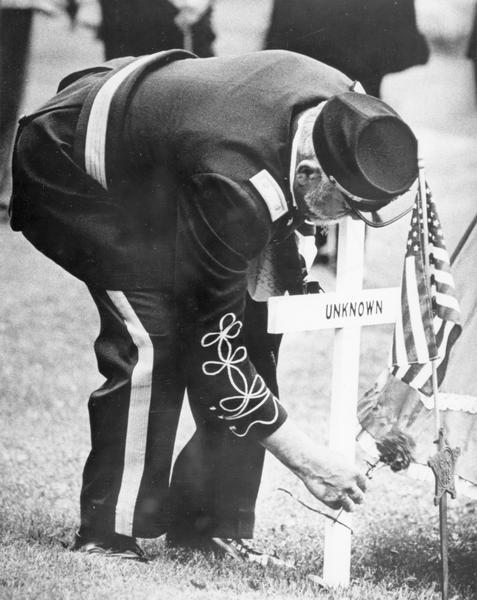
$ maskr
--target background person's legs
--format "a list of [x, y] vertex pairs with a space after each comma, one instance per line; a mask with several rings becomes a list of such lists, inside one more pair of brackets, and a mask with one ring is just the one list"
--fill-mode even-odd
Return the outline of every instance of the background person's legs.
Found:
[[[179, 10], [168, 0], [100, 0], [102, 19], [100, 30], [100, 37], [104, 44], [105, 56], [107, 60], [122, 56], [137, 56], [175, 48], [184, 48], [184, 34], [174, 21]], [[209, 7], [191, 29], [193, 51], [201, 57], [214, 56], [213, 43], [216, 38], [212, 28], [211, 15], [212, 11]]]
[[29, 49], [33, 10], [29, 9], [12, 9], [2, 8], [0, 12], [0, 158], [0, 208], [6, 208], [11, 185], [11, 169], [10, 165], [12, 149], [19, 110], [23, 95]]

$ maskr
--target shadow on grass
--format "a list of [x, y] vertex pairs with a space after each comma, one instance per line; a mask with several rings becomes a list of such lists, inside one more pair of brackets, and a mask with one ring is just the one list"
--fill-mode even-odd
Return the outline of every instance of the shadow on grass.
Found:
[[[310, 528], [296, 528], [269, 531], [261, 541], [264, 549], [276, 548], [281, 557], [294, 560], [296, 568], [289, 571], [239, 563], [227, 558], [216, 558], [212, 553], [167, 547], [163, 539], [140, 540], [150, 559], [153, 570], [161, 569], [167, 581], [175, 584], [184, 582], [192, 589], [224, 593], [229, 592], [231, 596], [252, 591], [260, 593], [279, 592], [286, 597], [315, 597], [319, 589], [309, 579], [309, 575], [321, 575], [323, 558], [323, 538]], [[387, 598], [394, 593], [399, 594], [405, 588], [410, 592], [406, 598], [413, 598], [415, 594], [439, 589], [440, 572], [438, 535], [435, 527], [428, 528], [405, 519], [400, 523], [377, 523], [363, 535], [357, 535], [353, 545], [352, 580], [359, 590], [374, 590]], [[1, 533], [6, 534], [10, 542], [22, 541], [39, 549], [68, 548], [74, 535], [75, 525], [70, 515], [51, 515], [43, 510], [37, 510], [28, 515], [12, 514], [2, 520]], [[472, 523], [473, 515], [455, 515], [457, 520], [450, 525], [450, 577], [451, 597], [468, 600], [477, 598], [477, 583], [475, 569], [477, 546], [477, 523]]]
[[284, 589], [294, 597], [298, 594], [303, 595], [308, 583], [300, 578], [294, 570], [287, 574], [282, 569], [270, 567], [265, 568], [258, 564], [248, 564], [235, 560], [229, 556], [218, 556], [211, 552], [205, 552], [198, 550], [175, 548], [169, 548], [161, 540], [155, 549], [146, 547], [153, 561], [167, 564], [179, 572], [182, 580], [186, 580], [193, 588], [213, 592], [230, 593], [231, 596], [237, 593], [257, 592], [280, 588]]

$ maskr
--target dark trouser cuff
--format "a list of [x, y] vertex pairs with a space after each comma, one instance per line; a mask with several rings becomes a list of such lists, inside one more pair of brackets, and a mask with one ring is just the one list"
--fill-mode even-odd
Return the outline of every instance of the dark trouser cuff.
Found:
[[184, 539], [202, 537], [210, 538], [214, 537], [251, 539], [253, 535], [255, 519], [254, 511], [246, 509], [239, 509], [233, 513], [225, 514], [215, 517], [203, 515], [199, 515], [193, 518], [189, 515], [186, 519], [177, 519], [172, 522], [169, 528], [169, 532], [175, 536]]

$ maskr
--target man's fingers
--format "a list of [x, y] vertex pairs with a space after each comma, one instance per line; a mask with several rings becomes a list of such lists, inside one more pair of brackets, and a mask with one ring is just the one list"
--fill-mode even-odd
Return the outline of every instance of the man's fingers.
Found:
[[364, 499], [363, 492], [357, 487], [355, 486], [345, 491], [347, 492], [339, 498], [339, 503], [343, 509], [347, 512], [352, 512], [355, 508], [356, 505], [363, 503]]
[[358, 474], [356, 478], [356, 482], [359, 488], [364, 492], [366, 491], [367, 483], [366, 477], [364, 475], [360, 474]]
[[349, 490], [348, 494], [351, 499], [355, 504], [359, 504], [363, 503], [364, 499], [364, 497], [363, 492], [357, 487], [355, 486]]
[[340, 501], [341, 507], [344, 511], [349, 512], [353, 512], [355, 508], [355, 504], [354, 503], [349, 496], [343, 496]]
[[331, 496], [323, 501], [331, 508], [335, 510], [342, 509], [348, 512], [353, 512], [356, 506], [364, 501], [364, 496], [362, 491], [357, 487], [355, 486], [348, 489], [341, 493], [331, 495]]

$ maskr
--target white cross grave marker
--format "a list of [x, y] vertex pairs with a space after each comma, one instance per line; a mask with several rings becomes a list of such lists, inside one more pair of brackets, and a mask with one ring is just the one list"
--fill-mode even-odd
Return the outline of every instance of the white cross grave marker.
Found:
[[[364, 222], [346, 218], [339, 224], [336, 288], [336, 293], [312, 294], [301, 296], [271, 297], [268, 302], [269, 317], [267, 330], [271, 333], [282, 333], [329, 328], [335, 329], [330, 417], [330, 428], [329, 447], [354, 462], [355, 456], [359, 371], [360, 335], [361, 326], [389, 323], [394, 323], [398, 313], [400, 298], [400, 288], [362, 289], [364, 254]], [[351, 547], [351, 530], [327, 519], [325, 534], [323, 580], [330, 586], [348, 586], [350, 577]], [[341, 513], [340, 520], [351, 526], [350, 513]]]

